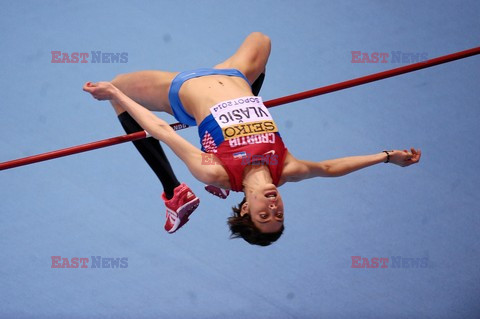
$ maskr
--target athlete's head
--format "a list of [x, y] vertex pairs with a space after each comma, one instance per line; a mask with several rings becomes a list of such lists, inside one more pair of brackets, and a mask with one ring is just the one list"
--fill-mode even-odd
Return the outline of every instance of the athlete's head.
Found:
[[284, 230], [284, 208], [281, 196], [276, 187], [272, 184], [265, 184], [263, 187], [251, 190], [245, 192], [245, 197], [238, 207], [233, 207], [233, 216], [229, 218], [228, 223], [232, 233], [232, 238], [237, 238], [241, 237], [251, 244], [266, 246], [277, 240], [282, 234]]

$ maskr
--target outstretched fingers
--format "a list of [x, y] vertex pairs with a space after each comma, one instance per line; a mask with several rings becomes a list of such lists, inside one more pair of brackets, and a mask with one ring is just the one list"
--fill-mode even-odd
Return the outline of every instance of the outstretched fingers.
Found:
[[405, 154], [406, 153], [404, 161], [404, 166], [408, 166], [419, 162], [421, 157], [421, 150], [419, 149], [417, 150], [413, 148], [412, 147], [409, 153], [407, 150], [404, 150]]
[[415, 150], [417, 149], [411, 148], [412, 159], [411, 157], [412, 164], [413, 163], [418, 163], [420, 161], [421, 155], [421, 150], [419, 149]]

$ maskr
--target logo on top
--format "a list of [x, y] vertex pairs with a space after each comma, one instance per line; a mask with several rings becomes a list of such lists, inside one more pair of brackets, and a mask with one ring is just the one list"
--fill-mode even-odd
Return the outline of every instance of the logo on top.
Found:
[[264, 105], [260, 97], [243, 97], [223, 102], [213, 106], [210, 110], [217, 123], [221, 127], [223, 136], [225, 140], [229, 140], [254, 134], [261, 134], [278, 132], [278, 129], [270, 114]]

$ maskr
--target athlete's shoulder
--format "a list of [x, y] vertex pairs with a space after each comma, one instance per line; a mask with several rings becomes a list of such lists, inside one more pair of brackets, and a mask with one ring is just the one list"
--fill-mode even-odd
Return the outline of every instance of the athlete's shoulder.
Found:
[[296, 158], [286, 149], [286, 153], [282, 173], [279, 184], [281, 185], [287, 182], [296, 182], [302, 180], [301, 176], [303, 176], [308, 169], [304, 163]]

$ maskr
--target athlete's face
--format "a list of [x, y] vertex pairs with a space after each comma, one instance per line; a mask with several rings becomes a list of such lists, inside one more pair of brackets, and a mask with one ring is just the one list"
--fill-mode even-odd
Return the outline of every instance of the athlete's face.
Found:
[[262, 187], [247, 194], [246, 195], [247, 202], [242, 206], [242, 215], [246, 213], [250, 214], [252, 221], [259, 230], [265, 233], [271, 233], [280, 231], [284, 221], [284, 206], [281, 196], [274, 184], [267, 184]]

